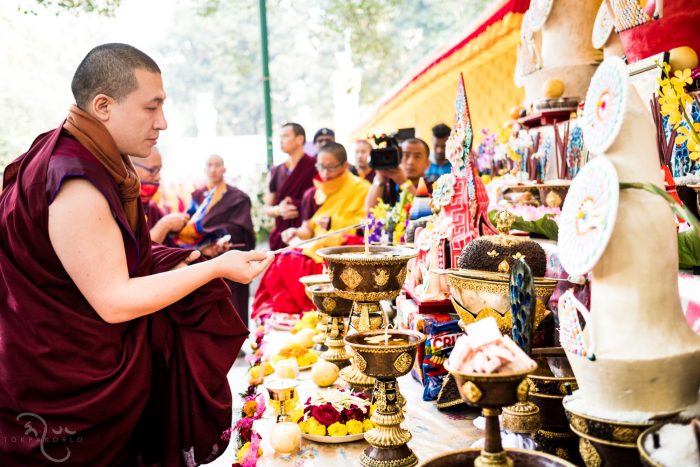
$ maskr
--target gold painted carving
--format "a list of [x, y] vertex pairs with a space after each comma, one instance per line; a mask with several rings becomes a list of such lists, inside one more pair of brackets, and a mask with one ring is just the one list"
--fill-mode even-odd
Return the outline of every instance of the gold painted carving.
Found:
[[575, 430], [581, 432], [579, 433], [587, 434], [588, 430], [588, 428], [586, 422], [580, 417], [574, 414], [571, 414], [571, 425]]
[[382, 287], [387, 284], [388, 280], [389, 280], [389, 276], [388, 272], [384, 269], [378, 269], [374, 274], [374, 280], [376, 285], [380, 287]]
[[499, 253], [495, 250], [490, 250], [492, 251], [487, 252], [487, 255], [492, 258], [498, 256]]
[[635, 429], [631, 428], [617, 426], [613, 428], [612, 436], [614, 441], [625, 443], [636, 443], [637, 439], [641, 433], [640, 430]]
[[469, 402], [473, 403], [477, 403], [481, 398], [483, 394], [481, 390], [479, 389], [477, 385], [470, 381], [467, 381], [462, 388], [464, 394]]
[[336, 302], [333, 298], [329, 297], [325, 297], [322, 302], [325, 311], [329, 312], [333, 311], [336, 307]]
[[516, 392], [517, 400], [523, 402], [527, 400], [528, 391], [529, 387], [529, 381], [526, 377], [518, 386]]
[[396, 370], [401, 373], [405, 373], [409, 371], [413, 363], [413, 360], [409, 354], [403, 351], [394, 361], [393, 365]]
[[399, 285], [403, 285], [405, 281], [407, 274], [407, 267], [405, 266], [403, 267], [402, 267], [398, 274], [397, 279]]
[[360, 371], [364, 373], [366, 369], [367, 365], [367, 363], [365, 359], [357, 352], [355, 352], [354, 359], [355, 364]]
[[507, 260], [504, 259], [498, 266], [498, 271], [502, 273], [508, 273], [510, 269], [510, 265], [508, 264]]
[[585, 438], [581, 438], [579, 442], [579, 451], [584, 462], [587, 467], [600, 467], [602, 464], [602, 460], [600, 456], [594, 446]]
[[362, 277], [357, 271], [352, 268], [348, 267], [341, 273], [340, 278], [347, 287], [353, 290], [358, 287], [358, 286], [362, 281]]

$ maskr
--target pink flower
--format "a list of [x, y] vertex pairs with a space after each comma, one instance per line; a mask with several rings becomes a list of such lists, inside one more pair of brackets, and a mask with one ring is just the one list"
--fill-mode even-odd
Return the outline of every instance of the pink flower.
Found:
[[334, 423], [339, 422], [341, 418], [341, 414], [333, 407], [331, 403], [327, 403], [322, 405], [313, 407], [311, 411], [311, 415], [321, 424], [327, 427]]

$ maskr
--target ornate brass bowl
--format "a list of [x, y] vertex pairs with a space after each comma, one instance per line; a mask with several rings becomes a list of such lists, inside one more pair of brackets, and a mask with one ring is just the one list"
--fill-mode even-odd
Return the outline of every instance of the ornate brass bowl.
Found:
[[364, 254], [364, 246], [344, 246], [324, 248], [316, 253], [328, 262], [330, 279], [339, 296], [350, 300], [362, 302], [376, 302], [395, 298], [400, 293], [407, 274], [407, 262], [418, 255], [418, 250], [397, 246], [374, 246], [369, 247], [369, 255]]
[[564, 399], [563, 403], [572, 431], [580, 438], [579, 445], [579, 451], [586, 466], [597, 466], [604, 465], [619, 466], [641, 466], [640, 453], [637, 448], [637, 440], [644, 431], [659, 422], [633, 423], [627, 423], [618, 421], [601, 419], [578, 412], [572, 411], [568, 400]]
[[[450, 289], [450, 298], [458, 314], [465, 325], [487, 317], [494, 317], [502, 333], [510, 335], [512, 326], [512, 319], [510, 311], [509, 278], [508, 274], [473, 270], [462, 270], [452, 269], [448, 275], [448, 282]], [[534, 324], [536, 329], [545, 317], [547, 313], [546, 304], [553, 293], [557, 284], [557, 280], [546, 278], [535, 278], [534, 282], [537, 301]]]
[[[658, 424], [651, 427], [642, 432], [637, 441], [637, 447], [640, 454], [642, 465], [646, 467], [667, 467], [666, 465], [658, 462], [652, 458], [652, 455], [646, 447], [649, 443], [646, 442], [667, 424], [662, 422], [662, 424]], [[692, 422], [682, 417], [677, 417], [672, 420], [670, 420], [666, 423], [672, 423], [680, 425], [687, 425]], [[663, 446], [669, 440], [659, 437], [660, 446]]]
[[469, 404], [481, 407], [485, 422], [485, 441], [484, 448], [472, 464], [478, 467], [487, 466], [493, 466], [512, 467], [513, 459], [509, 457], [503, 449], [501, 441], [499, 416], [502, 407], [512, 405], [517, 402], [526, 400], [528, 390], [527, 375], [537, 369], [534, 363], [531, 368], [521, 372], [488, 374], [462, 373], [451, 367], [448, 360], [444, 364], [445, 369], [454, 376], [458, 389], [463, 400]]
[[353, 302], [338, 296], [335, 290], [330, 283], [310, 286], [308, 288], [314, 303], [322, 315], [326, 316], [325, 322], [326, 328], [325, 337], [325, 345], [328, 349], [319, 356], [324, 359], [335, 364], [341, 369], [345, 367], [349, 364], [350, 358], [345, 348], [344, 338], [347, 328], [345, 320], [349, 315], [352, 308]]
[[425, 336], [418, 332], [403, 330], [388, 330], [389, 345], [385, 345], [383, 341], [376, 343], [367, 343], [368, 338], [384, 337], [385, 331], [380, 330], [360, 332], [346, 337], [345, 341], [351, 348], [354, 354], [354, 362], [362, 373], [375, 378], [374, 391], [374, 399], [377, 407], [371, 419], [375, 427], [365, 433], [365, 439], [370, 445], [362, 454], [360, 461], [364, 467], [405, 467], [415, 465], [418, 461], [415, 455], [407, 445], [411, 438], [411, 433], [400, 426], [404, 419], [403, 411], [399, 404], [400, 395], [396, 378], [409, 372], [415, 359], [417, 347], [425, 341]]
[[[319, 321], [316, 327], [316, 334], [312, 339], [315, 344], [313, 349], [319, 352], [325, 351], [329, 348], [324, 344], [326, 339], [326, 323], [327, 319], [323, 312], [318, 310]], [[311, 286], [330, 283], [330, 277], [325, 273], [321, 274], [315, 274], [301, 277], [299, 280], [305, 287], [305, 293], [309, 299], [314, 300], [309, 290]]]
[[[541, 429], [534, 435], [539, 450], [555, 455], [576, 463], [582, 462], [578, 451], [578, 437], [570, 430], [562, 402], [564, 397], [571, 391], [576, 391], [578, 387], [564, 350], [560, 347], [552, 347], [550, 348], [535, 348], [532, 352], [532, 357], [538, 364], [537, 370], [528, 376], [529, 384], [528, 400], [537, 405], [540, 409]], [[550, 363], [558, 369], [556, 377], [550, 368]]]
[[[509, 458], [513, 460], [514, 465], [526, 467], [574, 467], [574, 465], [564, 460], [549, 454], [539, 452], [520, 449], [506, 449], [505, 452]], [[475, 465], [475, 460], [481, 455], [481, 450], [477, 448], [471, 448], [444, 454], [433, 458], [422, 464], [422, 467], [470, 467]]]

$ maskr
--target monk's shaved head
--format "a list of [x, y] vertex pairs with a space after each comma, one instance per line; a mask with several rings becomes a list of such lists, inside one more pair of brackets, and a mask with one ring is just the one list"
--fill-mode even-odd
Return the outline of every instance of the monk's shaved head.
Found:
[[206, 160], [205, 169], [205, 173], [207, 177], [208, 185], [211, 187], [215, 186], [223, 182], [223, 178], [226, 171], [224, 164], [224, 159], [220, 156], [215, 154], [211, 154]]
[[221, 165], [222, 166], [224, 166], [224, 159], [220, 156], [215, 154], [211, 154], [207, 159], [206, 162], [207, 164], [212, 163], [217, 163]]
[[320, 149], [319, 154], [324, 153], [328, 153], [332, 155], [336, 159], [338, 163], [342, 164], [347, 162], [347, 154], [346, 150], [342, 144], [338, 143], [332, 142]]
[[77, 106], [84, 110], [88, 109], [90, 103], [95, 96], [102, 94], [109, 96], [118, 102], [127, 95], [138, 88], [138, 84], [134, 71], [140, 69], [160, 74], [160, 69], [153, 59], [133, 46], [119, 43], [110, 43], [95, 47], [85, 57], [78, 67], [72, 80], [71, 87]]

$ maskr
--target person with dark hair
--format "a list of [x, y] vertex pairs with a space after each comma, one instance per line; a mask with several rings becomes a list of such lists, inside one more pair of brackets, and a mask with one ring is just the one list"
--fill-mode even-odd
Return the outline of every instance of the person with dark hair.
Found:
[[371, 183], [372, 183], [376, 175], [373, 169], [369, 166], [369, 162], [372, 146], [367, 140], [357, 140], [355, 147], [355, 166], [357, 170], [357, 175]]
[[[367, 210], [373, 209], [381, 198], [386, 204], [393, 204], [398, 198], [399, 190], [406, 190], [410, 193], [415, 194], [419, 182], [430, 163], [428, 145], [420, 138], [408, 138], [401, 143], [401, 162], [397, 168], [384, 170], [376, 170], [376, 175], [366, 199]], [[393, 184], [387, 183], [393, 180]]]
[[313, 142], [315, 146], [316, 150], [317, 155], [323, 147], [328, 144], [335, 142], [335, 134], [333, 130], [329, 128], [320, 128], [314, 135]]
[[151, 238], [154, 242], [163, 244], [169, 234], [180, 232], [189, 219], [189, 215], [185, 213], [175, 212], [165, 214], [157, 204], [153, 202], [153, 198], [158, 192], [160, 185], [160, 173], [162, 166], [162, 157], [159, 149], [155, 145], [147, 158], [130, 157], [131, 161], [139, 178], [140, 184], [140, 197], [146, 217], [147, 225], [149, 229]]
[[165, 97], [161, 75], [154, 61], [138, 49], [124, 44], [105, 44], [92, 49], [78, 67], [72, 85], [76, 103], [58, 128], [38, 136], [28, 151], [10, 164], [4, 174], [5, 189], [0, 196], [0, 375], [0, 430], [5, 440], [0, 451], [0, 465], [42, 465], [69, 460], [70, 465], [193, 465], [211, 461], [225, 451], [228, 442], [220, 439], [221, 431], [230, 426], [232, 399], [226, 376], [248, 332], [231, 303], [229, 289], [221, 278], [247, 283], [266, 268], [274, 257], [267, 253], [231, 251], [209, 261], [199, 262], [200, 253], [152, 244], [142, 204], [138, 177], [129, 157], [146, 158], [167, 126], [162, 107]]
[[432, 161], [425, 173], [425, 180], [430, 184], [438, 179], [441, 175], [451, 173], [452, 165], [446, 158], [446, 144], [451, 132], [451, 128], [444, 123], [440, 123], [432, 128], [433, 141], [433, 146]]
[[303, 193], [313, 185], [313, 180], [317, 173], [315, 167], [316, 159], [304, 153], [305, 132], [302, 126], [296, 123], [287, 123], [282, 126], [280, 133], [280, 149], [289, 156], [285, 162], [271, 168], [268, 180], [268, 191], [265, 196], [265, 213], [275, 219], [275, 225], [270, 234], [269, 242], [270, 248], [274, 250], [284, 247], [285, 243], [281, 238], [281, 233], [288, 228], [300, 226], [299, 210]]
[[[318, 174], [313, 180], [314, 187], [307, 190], [303, 197], [301, 214], [302, 224], [298, 227], [291, 227], [281, 233], [283, 241], [291, 245], [297, 242], [310, 239], [332, 230], [340, 229], [360, 223], [366, 216], [364, 200], [369, 188], [369, 183], [350, 173], [346, 150], [340, 143], [330, 143], [323, 147], [318, 155], [316, 167]], [[322, 273], [323, 260], [315, 254], [318, 249], [360, 240], [356, 235], [337, 235], [317, 241], [302, 249], [289, 251], [279, 255], [272, 265], [263, 275], [252, 305], [252, 317], [262, 320], [274, 313], [298, 314], [314, 307], [306, 296], [303, 286], [298, 279], [306, 275]]]

